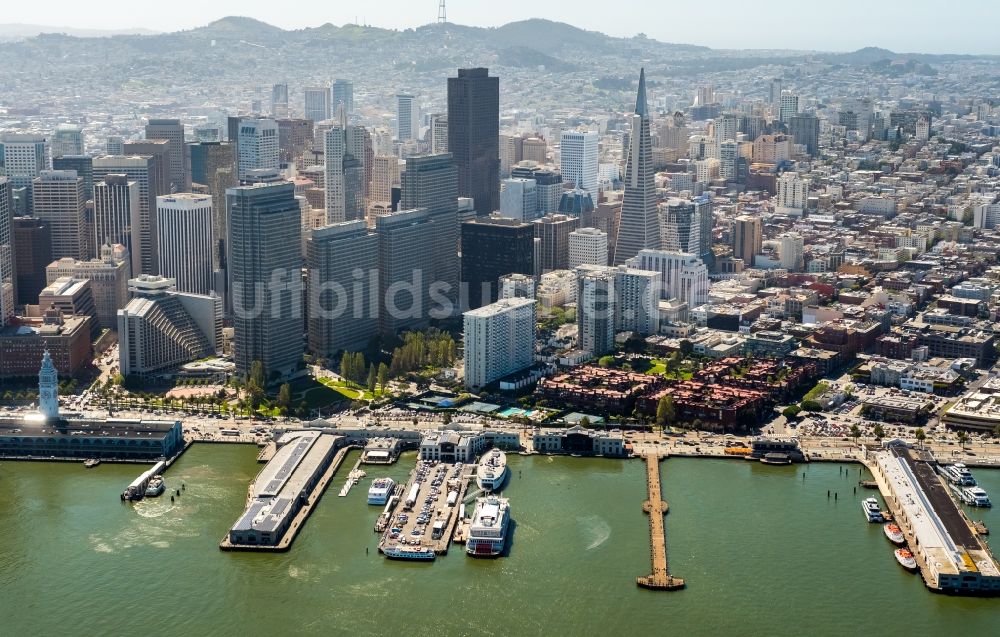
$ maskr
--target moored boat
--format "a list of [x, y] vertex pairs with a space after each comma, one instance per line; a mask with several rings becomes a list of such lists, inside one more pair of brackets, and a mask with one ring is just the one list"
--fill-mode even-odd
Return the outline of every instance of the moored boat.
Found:
[[897, 561], [903, 568], [911, 572], [915, 572], [917, 569], [917, 564], [913, 553], [907, 548], [900, 548], [893, 552]]
[[977, 486], [960, 488], [955, 486], [951, 486], [954, 492], [960, 501], [970, 506], [988, 508], [993, 506], [985, 490]]
[[884, 521], [880, 506], [876, 498], [872, 497], [862, 500], [862, 508], [869, 523], [880, 523]]
[[368, 492], [367, 501], [368, 505], [384, 505], [393, 493], [396, 485], [395, 481], [392, 478], [386, 477], [373, 480]]
[[469, 529], [466, 544], [466, 551], [469, 555], [479, 557], [495, 557], [501, 554], [505, 546], [509, 520], [509, 500], [491, 495], [486, 497], [478, 499]]
[[100, 459], [93, 458], [85, 460], [83, 464], [85, 468], [95, 468], [101, 463]]
[[410, 546], [397, 545], [390, 547], [386, 547], [382, 549], [383, 554], [390, 559], [427, 561], [434, 560], [436, 556], [433, 550], [429, 548], [420, 546]]
[[165, 490], [165, 483], [161, 475], [156, 475], [151, 478], [146, 488], [144, 495], [146, 497], [155, 497], [161, 495]]
[[883, 526], [883, 530], [887, 538], [896, 545], [901, 546], [905, 543], [905, 538], [901, 528], [896, 523], [888, 523]]
[[492, 491], [499, 490], [505, 481], [509, 472], [505, 453], [499, 449], [491, 449], [484, 454], [478, 463], [476, 478], [478, 486], [485, 491]]

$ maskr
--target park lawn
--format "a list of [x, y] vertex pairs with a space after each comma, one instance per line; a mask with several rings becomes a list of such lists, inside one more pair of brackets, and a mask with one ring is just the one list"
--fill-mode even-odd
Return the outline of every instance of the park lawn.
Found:
[[292, 394], [292, 406], [297, 405], [304, 400], [310, 409], [323, 408], [354, 397], [347, 395], [336, 388], [327, 385], [328, 379], [321, 379], [306, 378], [298, 379], [291, 384]]
[[365, 400], [370, 401], [382, 393], [378, 391], [373, 393], [361, 388], [354, 384], [342, 380], [338, 381], [328, 378], [317, 378], [316, 380], [324, 386], [340, 394], [344, 397], [351, 400]]

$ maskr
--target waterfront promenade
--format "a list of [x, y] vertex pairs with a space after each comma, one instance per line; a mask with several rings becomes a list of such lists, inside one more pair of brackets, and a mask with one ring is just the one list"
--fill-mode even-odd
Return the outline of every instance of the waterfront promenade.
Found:
[[657, 590], [678, 590], [685, 587], [684, 580], [670, 575], [667, 562], [664, 518], [668, 509], [668, 505], [662, 498], [659, 468], [659, 456], [655, 454], [649, 454], [645, 456], [647, 471], [648, 498], [643, 504], [643, 510], [650, 515], [650, 543], [652, 570], [650, 575], [637, 577], [637, 586]]

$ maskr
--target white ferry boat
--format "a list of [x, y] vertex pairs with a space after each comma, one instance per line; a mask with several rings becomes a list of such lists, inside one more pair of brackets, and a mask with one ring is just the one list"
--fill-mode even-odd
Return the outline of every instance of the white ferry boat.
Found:
[[968, 468], [962, 463], [958, 463], [951, 465], [942, 467], [941, 472], [949, 482], [955, 485], [962, 486], [976, 486], [977, 483]]
[[374, 479], [368, 491], [367, 502], [370, 505], [385, 505], [393, 493], [396, 485], [395, 481], [389, 477]]
[[880, 506], [876, 498], [872, 497], [862, 500], [862, 508], [869, 523], [879, 523], [884, 522], [884, 518], [881, 512]]
[[150, 480], [145, 491], [145, 497], [155, 497], [161, 495], [165, 490], [165, 484], [162, 476], [156, 475], [150, 479]]
[[382, 552], [387, 557], [391, 559], [410, 560], [418, 560], [427, 561], [434, 560], [436, 556], [433, 550], [429, 548], [420, 546], [412, 546], [397, 545], [384, 548]]
[[485, 491], [494, 491], [499, 489], [505, 481], [509, 472], [505, 453], [499, 449], [493, 449], [486, 452], [480, 460], [477, 469], [477, 483], [479, 487]]
[[987, 508], [992, 506], [991, 502], [985, 490], [978, 486], [958, 488], [953, 486], [952, 488], [959, 499], [965, 504], [970, 506]]
[[466, 544], [466, 552], [470, 555], [480, 557], [494, 557], [500, 555], [504, 548], [509, 522], [509, 503], [507, 499], [492, 495], [478, 499], [469, 529]]

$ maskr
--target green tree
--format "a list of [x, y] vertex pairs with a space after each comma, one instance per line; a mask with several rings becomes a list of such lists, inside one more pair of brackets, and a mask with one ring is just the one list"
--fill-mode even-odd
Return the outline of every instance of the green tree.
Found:
[[926, 433], [923, 428], [917, 428], [915, 432], [915, 437], [918, 442], [922, 447], [924, 442], [927, 438]]
[[797, 405], [792, 405], [785, 407], [782, 411], [782, 415], [787, 419], [794, 419], [801, 413], [802, 409]]
[[876, 424], [873, 429], [873, 433], [876, 440], [881, 440], [885, 434], [884, 429], [881, 424]]
[[964, 448], [969, 439], [968, 434], [964, 431], [958, 431], [957, 436], [958, 441], [961, 447]]
[[853, 424], [855, 425], [851, 425], [850, 432], [851, 437], [857, 442], [861, 436], [861, 431], [857, 424]]
[[822, 412], [822, 407], [818, 401], [812, 400], [803, 400], [800, 406], [804, 410], [810, 412]]
[[662, 427], [674, 421], [675, 417], [675, 410], [674, 401], [671, 395], [664, 395], [658, 401], [656, 413], [656, 423]]
[[992, 431], [992, 435], [995, 439], [996, 438], [1000, 437], [1000, 424], [997, 424]]
[[389, 370], [388, 366], [383, 362], [381, 362], [378, 367], [377, 378], [378, 385], [381, 392], [385, 391], [388, 378]]
[[248, 382], [256, 383], [257, 386], [261, 388], [265, 387], [266, 382], [263, 364], [260, 360], [254, 360], [251, 364]]
[[374, 393], [376, 387], [377, 379], [377, 371], [376, 367], [373, 362], [369, 367], [368, 374], [366, 384], [368, 391]]
[[289, 383], [283, 383], [279, 389], [277, 397], [277, 404], [284, 414], [291, 405], [292, 397], [291, 387]]
[[308, 405], [305, 400], [301, 401], [296, 409], [295, 416], [301, 419], [308, 417], [309, 411]]
[[609, 355], [605, 355], [598, 359], [598, 365], [601, 367], [610, 367], [614, 362], [614, 356]]

